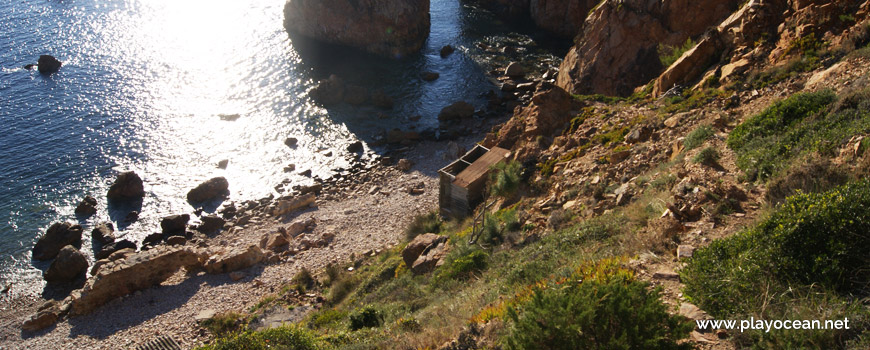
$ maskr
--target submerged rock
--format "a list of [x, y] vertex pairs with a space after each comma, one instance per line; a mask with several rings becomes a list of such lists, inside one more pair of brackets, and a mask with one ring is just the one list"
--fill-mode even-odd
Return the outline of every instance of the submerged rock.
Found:
[[397, 58], [419, 51], [428, 37], [430, 24], [429, 0], [408, 0], [404, 1], [382, 0], [288, 0], [284, 8], [284, 26], [288, 32], [321, 41], [353, 47], [379, 55]]
[[438, 120], [442, 122], [469, 118], [473, 116], [475, 110], [474, 106], [466, 102], [462, 101], [458, 101], [448, 106], [443, 108], [440, 112], [438, 116]]
[[43, 236], [38, 240], [33, 249], [32, 254], [33, 259], [38, 260], [49, 260], [56, 257], [63, 247], [69, 245], [80, 246], [83, 231], [82, 226], [64, 222], [65, 223], [55, 223], [51, 225]]

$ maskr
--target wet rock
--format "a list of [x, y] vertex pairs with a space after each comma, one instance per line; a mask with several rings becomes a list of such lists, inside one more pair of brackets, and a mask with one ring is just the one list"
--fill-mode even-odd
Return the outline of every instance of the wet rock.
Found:
[[364, 148], [363, 149], [363, 145], [362, 141], [356, 141], [347, 146], [346, 150], [351, 153], [355, 153], [362, 152]]
[[49, 260], [56, 257], [63, 247], [69, 245], [80, 246], [83, 231], [82, 226], [63, 222], [65, 223], [55, 223], [50, 226], [45, 233], [36, 243], [33, 249], [32, 254], [33, 259], [38, 260]]
[[344, 102], [351, 105], [361, 105], [367, 102], [369, 98], [368, 91], [364, 88], [359, 86], [353, 85], [346, 85], [344, 90], [343, 99]]
[[425, 81], [432, 81], [437, 80], [440, 76], [440, 74], [436, 72], [424, 72], [422, 73], [421, 74], [421, 79]]
[[265, 256], [261, 249], [255, 245], [251, 245], [247, 247], [235, 247], [226, 251], [220, 252], [210, 257], [204, 266], [206, 271], [213, 274], [218, 273], [223, 273], [240, 270], [252, 266], [265, 260]]
[[37, 313], [22, 324], [22, 330], [29, 332], [33, 332], [44, 329], [56, 323], [60, 316], [60, 308], [57, 301], [51, 300], [46, 300], [39, 306]]
[[207, 234], [211, 234], [223, 228], [225, 221], [224, 219], [218, 216], [214, 215], [208, 215], [200, 218], [200, 220], [203, 222], [195, 228], [197, 230], [203, 233]]
[[202, 183], [187, 193], [188, 202], [199, 203], [227, 196], [229, 195], [228, 182], [224, 177], [215, 177]]
[[415, 237], [402, 251], [402, 258], [406, 265], [407, 266], [412, 266], [416, 260], [428, 250], [437, 246], [448, 239], [446, 236], [439, 235], [432, 233], [427, 233]]
[[405, 172], [406, 172], [410, 171], [413, 165], [412, 161], [403, 158], [399, 160], [396, 166], [398, 170]]
[[95, 258], [99, 260], [108, 258], [112, 254], [123, 249], [131, 249], [135, 250], [137, 246], [131, 241], [125, 239], [123, 240], [117, 241], [104, 245], [102, 249], [96, 254], [95, 253]]
[[99, 223], [92, 231], [91, 234], [92, 239], [97, 241], [104, 245], [111, 243], [115, 241], [114, 230], [114, 225], [110, 222]]
[[448, 106], [443, 108], [440, 112], [438, 116], [438, 121], [445, 122], [459, 119], [460, 120], [469, 118], [473, 116], [475, 110], [474, 106], [466, 102], [462, 101], [458, 101]]
[[439, 52], [441, 57], [444, 58], [445, 58], [452, 54], [455, 50], [451, 45], [446, 45], [442, 47]]
[[89, 217], [96, 214], [97, 210], [96, 205], [97, 207], [97, 201], [93, 196], [87, 195], [78, 205], [75, 210], [75, 215], [82, 217]]
[[307, 207], [311, 205], [315, 202], [316, 198], [315, 194], [311, 193], [308, 193], [295, 198], [285, 199], [277, 201], [275, 209], [272, 211], [272, 215], [277, 216], [281, 216], [301, 209]]
[[525, 76], [526, 72], [520, 63], [516, 62], [512, 62], [505, 68], [505, 75], [512, 78], [520, 78]]
[[182, 267], [189, 269], [200, 267], [206, 255], [194, 248], [181, 248], [161, 247], [138, 253], [110, 263], [102, 267], [96, 276], [90, 279], [81, 290], [76, 291], [70, 296], [71, 304], [70, 315], [75, 316], [89, 313], [113, 299], [160, 284], [173, 275]]
[[429, 0], [394, 1], [390, 0], [326, 0], [316, 1], [288, 0], [284, 8], [284, 27], [292, 35], [299, 35], [321, 41], [358, 48], [371, 53], [392, 58], [398, 58], [419, 51], [428, 37], [430, 24]]
[[225, 159], [223, 160], [222, 160], [217, 163], [217, 167], [221, 169], [226, 169], [228, 165], [228, 161], [229, 160]]
[[162, 233], [167, 236], [179, 234], [184, 234], [188, 222], [191, 217], [187, 214], [180, 215], [172, 215], [165, 217], [161, 220], [161, 224]]
[[394, 105], [393, 98], [388, 95], [381, 90], [376, 90], [378, 91], [373, 92], [371, 96], [372, 104], [377, 107], [385, 109], [392, 109]]
[[284, 144], [289, 147], [294, 148], [296, 147], [298, 142], [297, 138], [293, 137], [289, 137], [285, 139]]
[[143, 182], [139, 175], [132, 171], [128, 171], [119, 174], [108, 190], [107, 197], [110, 200], [121, 200], [138, 199], [144, 197], [144, 187]]
[[43, 276], [48, 283], [62, 283], [69, 282], [86, 272], [88, 265], [86, 257], [77, 249], [71, 245], [67, 245], [61, 249], [57, 256]]
[[136, 222], [139, 218], [139, 212], [137, 211], [131, 211], [126, 215], [124, 219], [124, 223], [130, 224]]
[[39, 72], [43, 74], [49, 74], [57, 72], [62, 67], [62, 62], [58, 60], [54, 57], [50, 55], [41, 55], [38, 60], [37, 64]]

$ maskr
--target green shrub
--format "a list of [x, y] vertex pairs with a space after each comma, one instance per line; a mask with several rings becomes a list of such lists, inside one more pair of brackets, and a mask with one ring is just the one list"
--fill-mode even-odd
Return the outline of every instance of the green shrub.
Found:
[[245, 320], [245, 316], [236, 312], [228, 312], [219, 314], [209, 319], [202, 321], [201, 325], [216, 336], [221, 336], [238, 331], [244, 326]]
[[658, 49], [659, 57], [661, 62], [664, 67], [668, 67], [678, 60], [684, 53], [694, 47], [695, 45], [694, 41], [689, 37], [682, 45], [672, 46], [674, 47], [668, 46], [659, 45]]
[[329, 292], [327, 299], [330, 304], [334, 305], [339, 303], [347, 297], [353, 291], [357, 284], [357, 279], [350, 275], [344, 274], [332, 283], [330, 287]]
[[798, 194], [790, 198], [769, 217], [756, 226], [725, 239], [715, 241], [707, 247], [699, 249], [681, 273], [685, 286], [685, 294], [705, 310], [718, 317], [756, 312], [772, 301], [774, 304], [788, 302], [781, 300], [764, 300], [765, 296], [777, 296], [799, 285], [811, 285], [845, 294], [864, 288], [870, 283], [870, 271], [866, 268], [870, 262], [870, 230], [870, 182], [863, 180], [823, 193]]
[[333, 308], [324, 308], [308, 316], [307, 324], [309, 328], [315, 329], [337, 324], [347, 317], [347, 312]]
[[728, 146], [735, 150], [742, 150], [751, 140], [776, 135], [786, 130], [796, 123], [818, 112], [834, 101], [836, 97], [832, 91], [827, 90], [816, 92], [800, 93], [793, 95], [784, 100], [776, 102], [766, 109], [737, 126], [730, 134], [727, 140]]
[[505, 341], [507, 349], [690, 349], [692, 344], [677, 342], [689, 334], [694, 325], [681, 316], [671, 316], [660, 299], [660, 289], [649, 290], [646, 283], [622, 277], [614, 277], [604, 280], [593, 278], [580, 281], [568, 280], [559, 285], [544, 289], [536, 289], [530, 300], [519, 307], [519, 311], [509, 308], [507, 313], [511, 326]]
[[692, 160], [696, 163], [705, 165], [710, 166], [716, 166], [720, 157], [718, 152], [715, 148], [711, 147], [707, 147], [700, 151]]
[[439, 216], [436, 212], [432, 212], [415, 216], [413, 220], [405, 230], [405, 237], [409, 241], [421, 234], [428, 233], [439, 233], [443, 224]]
[[313, 287], [315, 283], [315, 279], [307, 268], [303, 267], [299, 272], [297, 272], [291, 280], [291, 283], [297, 287], [294, 288], [302, 292], [303, 292], [309, 288]]
[[440, 280], [449, 279], [468, 279], [473, 273], [487, 269], [489, 254], [481, 250], [471, 250], [466, 252], [460, 253], [455, 257], [450, 256], [440, 270], [436, 279]]
[[695, 129], [686, 136], [684, 140], [684, 145], [686, 150], [690, 150], [696, 148], [700, 146], [712, 136], [716, 133], [710, 125], [704, 124]]
[[246, 331], [226, 337], [216, 339], [212, 344], [197, 348], [203, 350], [259, 350], [272, 349], [295, 350], [314, 350], [318, 348], [314, 336], [305, 330], [294, 326], [283, 326], [260, 331]]
[[383, 321], [383, 316], [381, 311], [369, 305], [357, 310], [349, 315], [350, 324], [349, 326], [351, 330], [358, 330], [364, 328], [375, 328], [380, 326]]
[[491, 168], [490, 177], [491, 191], [493, 195], [505, 197], [509, 197], [515, 193], [519, 186], [521, 179], [521, 174], [522, 168], [521, 163], [514, 161], [507, 162], [501, 162], [494, 164]]

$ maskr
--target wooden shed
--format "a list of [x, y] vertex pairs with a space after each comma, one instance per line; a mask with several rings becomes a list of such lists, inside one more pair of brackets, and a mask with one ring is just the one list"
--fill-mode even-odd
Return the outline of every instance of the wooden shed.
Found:
[[479, 144], [453, 162], [439, 170], [440, 183], [439, 200], [441, 216], [460, 218], [470, 215], [483, 198], [483, 194], [491, 166], [507, 159], [510, 155], [510, 151], [499, 147], [488, 149]]

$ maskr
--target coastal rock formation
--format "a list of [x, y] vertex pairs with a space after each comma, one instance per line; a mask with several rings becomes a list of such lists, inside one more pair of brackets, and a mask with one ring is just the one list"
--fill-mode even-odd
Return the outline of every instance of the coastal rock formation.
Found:
[[206, 255], [195, 248], [160, 247], [129, 256], [125, 259], [120, 259], [103, 265], [95, 276], [91, 278], [81, 290], [74, 291], [69, 298], [71, 302], [70, 316], [81, 315], [89, 313], [98, 307], [113, 299], [159, 284], [169, 278], [182, 267], [189, 269], [201, 266]]
[[215, 177], [202, 183], [187, 193], [187, 198], [189, 202], [195, 203], [199, 203], [230, 195], [229, 194], [228, 186], [229, 187], [228, 181], [223, 177]]
[[564, 129], [572, 116], [573, 99], [567, 92], [557, 87], [535, 94], [529, 106], [519, 109], [515, 113], [514, 117], [504, 124], [497, 134], [488, 134], [482, 143], [487, 147], [495, 146], [515, 150], [515, 160], [525, 160], [535, 156], [541, 151], [541, 146], [537, 139], [539, 137], [550, 137], [555, 133]]
[[27, 320], [22, 325], [22, 330], [29, 332], [32, 332], [44, 329], [56, 323], [61, 313], [60, 308], [57, 301], [51, 300], [45, 300], [39, 307], [37, 313]]
[[696, 38], [711, 26], [718, 24], [735, 10], [740, 0], [705, 0], [701, 1], [681, 0], [650, 1], [636, 0], [606, 0], [594, 10], [586, 20], [583, 30], [560, 66], [557, 85], [572, 94], [599, 94], [628, 96], [635, 88], [648, 82], [664, 70], [660, 61], [658, 49], [660, 45], [673, 47], [683, 43], [689, 38]]
[[108, 257], [117, 251], [124, 249], [130, 248], [136, 250], [136, 244], [131, 241], [125, 239], [123, 240], [117, 241], [104, 245], [100, 251], [95, 254], [95, 259], [104, 259]]
[[49, 260], [56, 257], [63, 247], [69, 245], [80, 246], [83, 230], [80, 225], [73, 224], [64, 222], [65, 223], [54, 223], [48, 228], [45, 234], [38, 240], [33, 249], [32, 254], [33, 259], [38, 260]]
[[722, 47], [718, 31], [712, 31], [705, 37], [694, 47], [686, 52], [661, 74], [655, 81], [652, 93], [654, 97], [658, 97], [676, 85], [683, 85], [688, 83], [698, 77], [718, 58], [716, 55]]
[[221, 251], [216, 253], [212, 253], [212, 255], [205, 264], [204, 267], [207, 272], [215, 274], [219, 273], [223, 273], [240, 270], [252, 266], [265, 260], [265, 255], [261, 249], [256, 245], [251, 245], [247, 247], [235, 247], [225, 251]]
[[43, 276], [46, 281], [50, 283], [60, 283], [72, 281], [78, 276], [84, 274], [88, 266], [87, 258], [77, 249], [71, 245], [67, 245], [61, 249], [57, 256]]
[[210, 234], [215, 232], [221, 229], [224, 225], [226, 221], [222, 218], [218, 216], [214, 215], [208, 215], [200, 218], [202, 223], [195, 227], [196, 230], [206, 234]]
[[114, 182], [110, 187], [107, 194], [107, 198], [110, 200], [120, 200], [135, 199], [144, 197], [144, 187], [143, 182], [139, 175], [132, 171], [119, 173]]
[[530, 15], [536, 26], [554, 34], [564, 37], [573, 37], [580, 31], [583, 26], [584, 21], [592, 8], [599, 4], [601, 0], [530, 0]]
[[110, 222], [105, 222], [100, 224], [99, 224], [91, 231], [91, 235], [92, 239], [97, 241], [103, 244], [108, 244], [114, 242], [116, 237], [114, 235], [114, 225]]
[[375, 54], [390, 57], [401, 57], [420, 50], [428, 36], [430, 27], [429, 0], [392, 1], [388, 0], [287, 0], [284, 9], [284, 26], [288, 32], [321, 41], [353, 47]]
[[437, 245], [424, 251], [413, 263], [410, 268], [413, 273], [418, 274], [424, 274], [430, 272], [443, 264], [443, 258], [447, 255], [448, 251], [446, 242], [442, 242]]
[[38, 60], [37, 64], [39, 72], [43, 74], [50, 74], [59, 71], [62, 65], [62, 62], [58, 60], [54, 57], [50, 55], [41, 55]]
[[277, 216], [281, 216], [298, 210], [307, 207], [315, 202], [316, 198], [315, 193], [308, 193], [298, 197], [292, 198], [282, 199], [277, 202], [275, 208], [272, 212], [272, 215]]
[[75, 215], [83, 217], [89, 217], [97, 213], [96, 205], [97, 207], [97, 201], [93, 196], [87, 195], [78, 205], [75, 210]]
[[161, 224], [162, 233], [167, 236], [175, 235], [179, 234], [184, 235], [190, 216], [187, 214], [183, 214], [181, 215], [172, 215], [165, 217], [161, 220]]
[[510, 21], [515, 21], [528, 18], [530, 6], [530, 0], [476, 0], [476, 2], [485, 8], [493, 12], [500, 18]]

